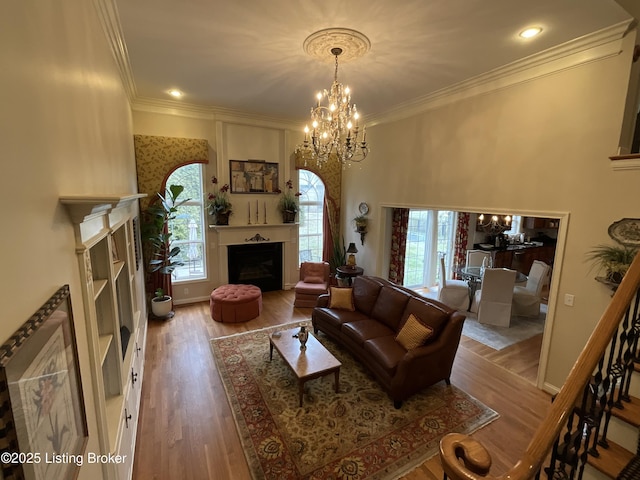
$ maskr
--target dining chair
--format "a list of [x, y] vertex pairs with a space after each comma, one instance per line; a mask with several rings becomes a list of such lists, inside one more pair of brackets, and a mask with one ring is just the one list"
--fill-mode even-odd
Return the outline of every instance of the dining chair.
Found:
[[516, 271], [502, 268], [489, 268], [484, 271], [482, 283], [482, 288], [476, 293], [477, 313], [477, 318], [479, 323], [505, 327], [509, 327], [512, 313], [512, 301], [516, 276]]
[[515, 286], [513, 296], [513, 314], [516, 315], [530, 317], [537, 317], [540, 313], [541, 291], [547, 280], [548, 275], [550, 271], [550, 266], [540, 260], [534, 260], [525, 286]]
[[462, 280], [452, 280], [447, 278], [444, 257], [440, 257], [440, 264], [441, 272], [440, 277], [440, 288], [438, 294], [438, 300], [448, 306], [457, 310], [465, 311], [469, 303], [469, 286], [467, 282]]
[[483, 261], [486, 257], [488, 262], [491, 258], [491, 253], [486, 251], [480, 250], [467, 250], [466, 259], [466, 266], [483, 266]]

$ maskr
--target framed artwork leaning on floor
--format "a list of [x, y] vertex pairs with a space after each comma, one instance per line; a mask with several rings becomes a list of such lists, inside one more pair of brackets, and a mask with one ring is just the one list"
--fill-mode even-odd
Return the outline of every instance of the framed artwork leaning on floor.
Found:
[[0, 347], [0, 404], [8, 406], [0, 416], [0, 462], [4, 478], [21, 478], [39, 480], [76, 478], [83, 461], [88, 435], [70, 296], [69, 285], [64, 285]]

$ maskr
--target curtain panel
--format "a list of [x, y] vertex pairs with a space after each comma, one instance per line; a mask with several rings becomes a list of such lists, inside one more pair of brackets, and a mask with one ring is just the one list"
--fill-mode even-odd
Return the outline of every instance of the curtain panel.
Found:
[[[454, 271], [459, 267], [466, 265], [466, 254], [468, 243], [468, 237], [470, 214], [465, 212], [458, 212], [457, 216], [455, 236], [454, 247], [454, 252], [452, 262], [452, 271]], [[454, 272], [454, 278], [459, 277]]]
[[401, 208], [394, 208], [392, 215], [390, 262], [389, 274], [388, 279], [393, 282], [402, 285], [404, 280], [404, 272], [407, 236], [409, 220], [409, 209]]

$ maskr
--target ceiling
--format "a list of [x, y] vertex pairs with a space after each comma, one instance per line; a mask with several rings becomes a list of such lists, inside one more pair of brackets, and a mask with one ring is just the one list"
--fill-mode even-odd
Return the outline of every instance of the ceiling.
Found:
[[[115, 0], [135, 86], [134, 100], [164, 102], [176, 105], [167, 92], [174, 87], [185, 93], [178, 103], [263, 115], [302, 122], [306, 120], [316, 92], [330, 86], [334, 72], [333, 60], [324, 63], [307, 55], [302, 48], [305, 38], [316, 31], [331, 27], [351, 28], [365, 34], [371, 42], [370, 51], [361, 58], [339, 65], [339, 80], [352, 88], [352, 99], [363, 116], [383, 114], [394, 107], [552, 47], [632, 18], [613, 0], [331, 0], [294, 2], [286, 0]], [[530, 25], [539, 25], [544, 29], [542, 35], [523, 41], [517, 34]]]

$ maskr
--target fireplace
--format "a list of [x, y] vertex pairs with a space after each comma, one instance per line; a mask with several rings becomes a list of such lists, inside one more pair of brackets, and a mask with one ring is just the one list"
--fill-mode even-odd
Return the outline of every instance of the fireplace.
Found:
[[257, 286], [263, 291], [281, 290], [283, 286], [283, 260], [283, 252], [282, 243], [267, 243], [236, 245], [228, 245], [228, 275], [229, 283], [236, 284], [251, 284]]

